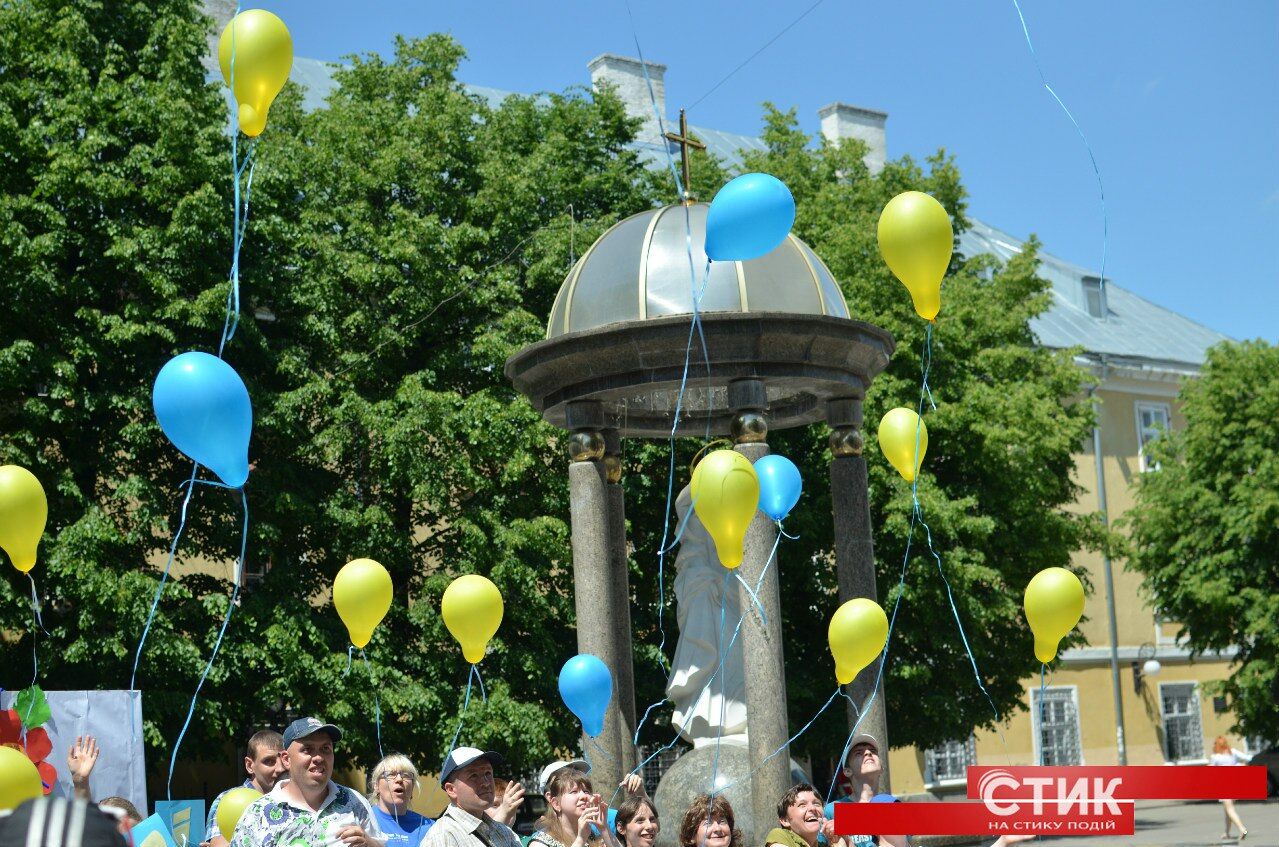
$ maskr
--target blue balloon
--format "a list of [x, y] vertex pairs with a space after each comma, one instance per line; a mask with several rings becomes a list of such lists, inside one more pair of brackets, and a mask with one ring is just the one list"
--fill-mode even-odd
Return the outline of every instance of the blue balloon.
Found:
[[802, 480], [800, 472], [793, 462], [783, 456], [772, 454], [759, 458], [754, 464], [760, 487], [759, 509], [775, 521], [783, 520], [795, 506], [802, 492]]
[[223, 483], [232, 488], [242, 487], [249, 476], [248, 449], [253, 419], [249, 395], [241, 378], [231, 366], [215, 356], [201, 352], [187, 352], [172, 359], [160, 370], [153, 388], [153, 408], [162, 430], [178, 450], [200, 464], [209, 468]]
[[715, 196], [708, 211], [705, 248], [707, 256], [714, 261], [750, 260], [766, 255], [780, 245], [790, 231], [795, 219], [795, 202], [787, 186], [775, 177], [762, 173], [748, 173], [731, 180]]
[[602, 660], [592, 654], [580, 654], [568, 660], [561, 669], [558, 682], [559, 692], [565, 704], [581, 722], [588, 737], [596, 737], [602, 732], [605, 713], [611, 700], [613, 685], [611, 673]]

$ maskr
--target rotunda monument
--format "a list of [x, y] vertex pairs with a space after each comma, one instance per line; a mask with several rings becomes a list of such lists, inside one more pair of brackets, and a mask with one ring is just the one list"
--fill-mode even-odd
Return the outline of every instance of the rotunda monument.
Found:
[[[618, 222], [591, 246], [567, 275], [549, 315], [546, 339], [518, 351], [506, 362], [505, 373], [548, 422], [567, 430], [575, 600], [578, 621], [608, 622], [578, 626], [578, 651], [599, 656], [613, 672], [615, 695], [598, 742], [609, 756], [592, 758], [596, 789], [605, 791], [638, 763], [632, 741], [636, 720], [620, 439], [680, 436], [730, 436], [737, 450], [753, 461], [768, 453], [767, 432], [824, 421], [831, 425], [831, 478], [840, 600], [876, 595], [865, 464], [861, 456], [862, 399], [873, 378], [885, 368], [894, 349], [893, 336], [877, 326], [856, 320], [831, 273], [811, 248], [792, 234], [770, 254], [748, 261], [708, 264], [703, 248], [708, 204], [690, 202], [646, 210]], [[775, 804], [790, 785], [784, 656], [780, 632], [779, 567], [766, 568], [776, 527], [758, 512], [746, 536], [741, 581], [753, 586], [765, 575], [757, 596], [765, 616], [746, 614], [739, 637], [745, 732], [740, 707], [733, 714], [736, 752], [717, 751], [716, 791], [724, 788], [747, 838], [758, 838], [775, 825]], [[711, 761], [694, 750], [676, 761], [654, 798], [666, 822], [661, 840], [669, 844], [693, 793], [711, 790]], [[871, 693], [875, 664], [854, 681], [851, 694], [860, 702]], [[886, 744], [886, 726], [878, 704], [863, 726]], [[741, 611], [757, 606], [740, 585], [729, 605]], [[700, 326], [693, 330], [695, 303]]]

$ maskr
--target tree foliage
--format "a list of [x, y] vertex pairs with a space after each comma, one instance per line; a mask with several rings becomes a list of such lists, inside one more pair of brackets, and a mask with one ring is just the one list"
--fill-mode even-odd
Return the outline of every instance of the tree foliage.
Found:
[[1200, 376], [1184, 383], [1180, 395], [1186, 426], [1165, 433], [1150, 446], [1149, 459], [1160, 467], [1139, 477], [1135, 505], [1126, 515], [1132, 531], [1129, 567], [1143, 575], [1145, 589], [1160, 612], [1181, 623], [1181, 636], [1193, 651], [1239, 649], [1231, 676], [1219, 684], [1220, 692], [1230, 697], [1239, 732], [1270, 738], [1279, 737], [1279, 562], [1273, 552], [1279, 547], [1279, 348], [1260, 340], [1212, 347]]
[[[506, 619], [483, 665], [487, 700], [472, 697], [460, 737], [531, 765], [577, 743], [576, 724], [558, 700], [554, 672], [572, 651], [574, 619], [563, 440], [503, 378], [506, 357], [540, 337], [556, 291], [575, 257], [617, 219], [674, 197], [664, 172], [648, 169], [629, 145], [637, 127], [614, 96], [577, 91], [486, 103], [456, 81], [462, 47], [442, 36], [397, 41], [393, 57], [352, 57], [325, 107], [305, 114], [297, 87], [286, 88], [260, 141], [241, 273], [246, 309], [225, 357], [247, 381], [254, 407], [248, 565], [268, 572], [241, 600], [185, 743], [183, 758], [206, 755], [259, 726], [314, 712], [346, 728], [349, 753], [365, 764], [377, 755], [373, 709], [381, 709], [381, 747], [406, 751], [429, 769], [444, 755], [458, 726], [468, 669], [437, 614], [440, 594], [456, 574], [478, 572], [493, 578], [506, 598]], [[7, 309], [0, 348], [0, 460], [32, 468], [50, 493], [50, 523], [36, 575], [46, 602], [40, 678], [46, 688], [124, 688], [191, 469], [155, 425], [148, 396], [156, 372], [177, 352], [214, 349], [222, 324], [231, 249], [231, 170], [225, 104], [200, 67], [207, 27], [191, 0], [130, 4], [25, 0], [0, 6], [0, 235]], [[984, 679], [1001, 714], [1013, 708], [1033, 661], [1017, 598], [1031, 573], [1068, 562], [1090, 525], [1061, 511], [1074, 497], [1069, 460], [1089, 425], [1070, 357], [1035, 347], [1027, 324], [1049, 301], [1031, 246], [1002, 268], [987, 257], [955, 257], [935, 335], [930, 454], [920, 495]], [[766, 113], [766, 150], [746, 162], [785, 179], [799, 202], [797, 229], [841, 279], [854, 316], [892, 330], [899, 351], [866, 400], [867, 432], [889, 406], [916, 405], [923, 327], [877, 255], [873, 224], [884, 202], [907, 187], [931, 191], [964, 226], [963, 191], [954, 162], [940, 153], [925, 170], [906, 158], [871, 176], [857, 144], [813, 146], [788, 114]], [[149, 756], [166, 762], [224, 612], [240, 527], [238, 496], [198, 486], [178, 554], [187, 567], [163, 596], [139, 671]], [[894, 742], [929, 744], [962, 735], [991, 715], [955, 633], [935, 565], [917, 555], [908, 574], [887, 683]], [[791, 718], [798, 728], [832, 688], [824, 621], [836, 605], [824, 427], [774, 435], [773, 447], [802, 464], [807, 490], [782, 556]], [[655, 567], [667, 489], [667, 444], [629, 442], [624, 476], [631, 528], [637, 682], [641, 707], [662, 697], [659, 628], [669, 655], [675, 635], [670, 572], [660, 595]], [[397, 593], [362, 662], [348, 666], [347, 637], [329, 602], [328, 585], [346, 560], [371, 554], [391, 571]], [[910, 494], [868, 444], [881, 595], [892, 601], [905, 543]], [[11, 569], [0, 583], [0, 626], [16, 638], [5, 655], [3, 679], [21, 680], [34, 636], [25, 582]], [[800, 742], [800, 752], [829, 755], [846, 731], [834, 709]], [[694, 190], [707, 200], [727, 175], [703, 153], [696, 156]], [[647, 727], [644, 741], [670, 740], [661, 719]], [[681, 470], [698, 445], [677, 444]]]

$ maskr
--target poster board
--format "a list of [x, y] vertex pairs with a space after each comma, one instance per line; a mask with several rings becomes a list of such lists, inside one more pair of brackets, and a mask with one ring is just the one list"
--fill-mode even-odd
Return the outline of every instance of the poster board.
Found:
[[[126, 798], [145, 814], [147, 806], [144, 750], [142, 730], [141, 691], [45, 691], [52, 718], [43, 726], [50, 738], [53, 749], [46, 761], [56, 769], [58, 778], [52, 794], [68, 797], [74, 795], [67, 769], [67, 754], [79, 735], [92, 735], [97, 739], [101, 753], [90, 779], [90, 793], [95, 800], [115, 795]], [[17, 692], [5, 690], [0, 696], [0, 709], [12, 709]]]

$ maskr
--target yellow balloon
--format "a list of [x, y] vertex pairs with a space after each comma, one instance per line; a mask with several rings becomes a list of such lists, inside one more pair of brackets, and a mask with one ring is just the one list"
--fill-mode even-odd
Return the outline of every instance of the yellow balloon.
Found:
[[940, 286], [951, 259], [954, 237], [950, 219], [943, 206], [931, 196], [917, 191], [908, 191], [893, 198], [884, 209], [878, 222], [878, 240], [882, 256], [893, 273], [909, 289], [916, 312], [927, 320], [934, 320], [940, 309]]
[[43, 795], [43, 786], [39, 772], [27, 756], [15, 747], [0, 745], [0, 811], [14, 809], [23, 802]]
[[928, 436], [927, 427], [914, 410], [902, 407], [891, 409], [881, 420], [878, 431], [878, 441], [883, 454], [906, 481], [913, 483], [918, 473], [928, 446]]
[[690, 493], [696, 513], [713, 540], [721, 563], [730, 570], [741, 565], [744, 555], [744, 536], [758, 509], [760, 490], [758, 476], [751, 462], [742, 454], [730, 449], [721, 449], [710, 452], [695, 467], [690, 484]]
[[243, 786], [227, 790], [218, 805], [216, 821], [223, 838], [230, 840], [243, 813], [248, 806], [263, 795], [255, 789]]
[[380, 563], [368, 558], [360, 558], [347, 563], [338, 573], [333, 583], [333, 599], [337, 612], [348, 629], [352, 645], [362, 649], [370, 640], [374, 630], [388, 612], [392, 601], [393, 587], [390, 575]]
[[221, 36], [219, 44], [219, 61], [224, 78], [228, 85], [232, 84], [232, 55], [234, 51], [234, 95], [237, 102], [240, 131], [251, 137], [257, 136], [265, 129], [269, 107], [289, 78], [293, 60], [293, 47], [290, 34], [282, 19], [260, 8], [242, 11], [230, 21]]
[[459, 577], [450, 584], [442, 598], [441, 611], [446, 627], [459, 643], [467, 661], [473, 664], [480, 662], [484, 657], [487, 644], [496, 633], [502, 621], [504, 609], [503, 599], [496, 585], [483, 576], [471, 574]]
[[885, 612], [878, 604], [868, 598], [856, 598], [843, 603], [832, 617], [828, 629], [829, 646], [836, 663], [836, 676], [840, 685], [851, 683], [858, 673], [882, 654], [887, 640], [888, 622]]
[[1055, 659], [1060, 640], [1070, 633], [1081, 619], [1085, 604], [1084, 589], [1078, 577], [1070, 571], [1059, 567], [1051, 567], [1040, 571], [1032, 578], [1025, 591], [1024, 606], [1028, 622], [1034, 634], [1035, 655], [1043, 664]]
[[45, 492], [39, 480], [26, 469], [15, 465], [0, 466], [0, 545], [8, 554], [14, 566], [21, 572], [29, 572], [36, 562], [38, 545], [45, 528], [48, 510]]

